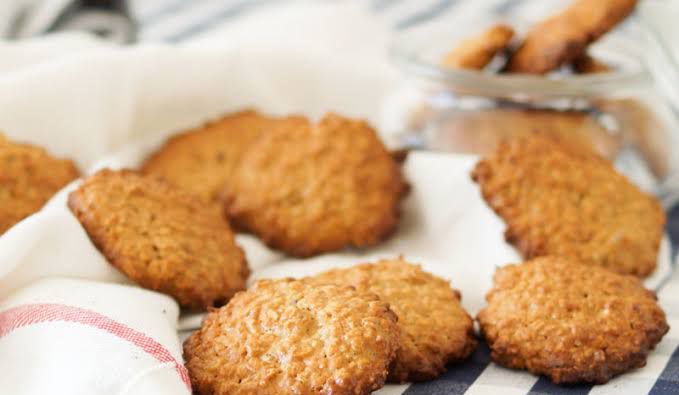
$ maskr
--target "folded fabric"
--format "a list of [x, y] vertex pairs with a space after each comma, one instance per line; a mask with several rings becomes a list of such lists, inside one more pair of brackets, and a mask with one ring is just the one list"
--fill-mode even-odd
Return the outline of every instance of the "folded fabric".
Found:
[[179, 308], [171, 298], [134, 287], [76, 280], [54, 278], [37, 282], [4, 299], [0, 306], [0, 366], [4, 366], [0, 381], [3, 394], [87, 394], [116, 395], [147, 394], [170, 395], [190, 394], [190, 381], [182, 363], [181, 346], [175, 333]]

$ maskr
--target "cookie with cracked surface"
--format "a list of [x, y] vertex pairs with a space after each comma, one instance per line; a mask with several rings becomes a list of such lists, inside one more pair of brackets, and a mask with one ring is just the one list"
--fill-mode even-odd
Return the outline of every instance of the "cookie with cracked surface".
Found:
[[446, 55], [442, 60], [442, 65], [450, 68], [461, 69], [480, 70], [487, 66], [496, 55], [501, 51], [507, 48], [514, 35], [513, 29], [507, 25], [499, 24], [493, 26], [480, 34], [462, 41], [459, 45]]
[[648, 276], [655, 269], [666, 216], [658, 200], [646, 194], [615, 170], [609, 161], [587, 150], [575, 146], [553, 136], [535, 135], [508, 141], [499, 145], [494, 153], [477, 163], [471, 177], [479, 184], [483, 196], [488, 204], [507, 224], [505, 238], [519, 249], [525, 259], [547, 255], [573, 256], [580, 260], [602, 266], [620, 273]]
[[244, 156], [231, 182], [225, 184], [224, 203], [227, 213], [235, 225], [257, 235], [267, 244], [295, 256], [304, 257], [352, 246], [359, 247], [372, 246], [383, 240], [395, 230], [398, 220], [400, 202], [407, 189], [399, 164], [384, 146], [374, 131], [367, 123], [342, 117], [334, 114], [328, 114], [318, 124], [278, 129], [263, 136]]
[[387, 369], [396, 352], [399, 333], [396, 315], [374, 294], [336, 285], [315, 285], [290, 279], [260, 281], [247, 291], [239, 293], [225, 306], [210, 313], [199, 330], [184, 343], [184, 355], [194, 388], [200, 394], [226, 395], [253, 394], [321, 394], [354, 395], [367, 394], [382, 387], [387, 375]]
[[392, 260], [384, 260], [374, 263], [361, 264], [345, 269], [334, 269], [306, 279], [313, 283], [330, 283], [353, 286], [357, 289], [375, 293], [384, 301], [389, 303], [390, 307], [399, 318], [398, 322], [401, 332], [396, 358], [390, 366], [388, 380], [392, 382], [420, 381], [434, 379], [444, 372], [446, 364], [460, 361], [468, 357], [475, 348], [477, 344], [474, 334], [472, 319], [461, 305], [459, 292], [451, 288], [447, 281], [424, 271], [418, 266], [399, 258]]
[[210, 201], [217, 202], [220, 192], [224, 185], [232, 176], [235, 168], [243, 155], [261, 134], [278, 127], [286, 127], [290, 125], [302, 125], [307, 123], [306, 118], [295, 116], [277, 118], [263, 115], [253, 110], [247, 110], [227, 115], [202, 127], [184, 132], [171, 137], [163, 146], [145, 160], [140, 169], [142, 173], [161, 177]]
[[43, 149], [36, 146], [14, 142], [0, 134], [0, 235], [26, 217], [41, 209], [44, 204], [59, 190], [78, 177], [78, 171], [73, 162], [67, 159], [59, 159], [52, 156]]
[[634, 276], [618, 274], [597, 266], [587, 266], [572, 258], [558, 257], [542, 257], [526, 262], [497, 269], [494, 278], [494, 285], [486, 297], [488, 305], [477, 315], [482, 331], [491, 349], [491, 356], [494, 361], [506, 367], [526, 370], [548, 377], [557, 384], [585, 382], [604, 383], [620, 373], [645, 365], [647, 356], [669, 329], [664, 312], [658, 305], [654, 294], [644, 288], [640, 280]]
[[509, 72], [519, 73], [544, 74], [572, 61], [585, 53], [587, 46], [609, 31], [628, 16], [635, 8], [637, 0], [574, 0], [568, 8], [536, 25], [529, 31], [521, 45], [511, 57], [507, 68]]
[[71, 210], [78, 219], [95, 245], [112, 264], [133, 281], [144, 287], [173, 296], [184, 307], [198, 309], [224, 303], [236, 292], [245, 288], [245, 282], [249, 272], [243, 251], [235, 243], [234, 236], [227, 221], [220, 214], [217, 209], [199, 198], [161, 179], [145, 176], [129, 170], [115, 171], [104, 169], [89, 177], [74, 191], [69, 195], [68, 204]]

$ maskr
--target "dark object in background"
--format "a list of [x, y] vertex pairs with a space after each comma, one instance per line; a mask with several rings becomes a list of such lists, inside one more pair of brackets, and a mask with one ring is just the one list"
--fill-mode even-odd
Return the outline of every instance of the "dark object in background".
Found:
[[16, 9], [5, 32], [8, 39], [19, 39], [56, 31], [85, 31], [93, 33], [102, 38], [121, 43], [128, 43], [136, 40], [136, 28], [127, 4], [127, 0], [76, 0], [72, 1], [45, 0], [33, 2]]

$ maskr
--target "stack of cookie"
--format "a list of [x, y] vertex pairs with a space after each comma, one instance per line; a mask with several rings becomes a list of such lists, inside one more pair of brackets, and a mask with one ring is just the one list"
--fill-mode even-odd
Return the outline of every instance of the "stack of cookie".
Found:
[[492, 351], [492, 360], [504, 366], [527, 370], [550, 377], [555, 383], [606, 382], [616, 375], [645, 364], [646, 357], [669, 329], [664, 313], [658, 305], [654, 294], [644, 288], [640, 278], [649, 275], [655, 268], [665, 220], [664, 210], [656, 199], [645, 194], [615, 170], [610, 162], [587, 149], [552, 136], [537, 135], [517, 139], [501, 144], [494, 153], [480, 161], [471, 175], [479, 185], [484, 199], [508, 225], [505, 236], [529, 261], [496, 270], [493, 289], [486, 296], [489, 305], [477, 315], [481, 330]]
[[172, 139], [145, 161], [141, 168], [143, 174], [159, 176], [176, 185], [192, 191], [223, 207], [226, 215], [238, 229], [253, 233], [271, 247], [299, 257], [306, 257], [351, 246], [360, 247], [375, 245], [394, 231], [398, 218], [399, 203], [407, 188], [398, 164], [368, 124], [329, 113], [315, 125], [304, 117], [273, 118], [249, 110], [228, 116], [203, 128], [186, 132]]
[[433, 379], [445, 371], [446, 364], [466, 359], [476, 346], [472, 319], [460, 305], [460, 294], [442, 280], [401, 259], [359, 265], [346, 269], [337, 269], [304, 279], [262, 280], [249, 290], [239, 294], [226, 306], [209, 314], [202, 327], [187, 340], [184, 347], [187, 364], [195, 389], [202, 394], [284, 394], [307, 393], [336, 394], [367, 394], [382, 387], [385, 381], [398, 382]]
[[[441, 86], [445, 93], [454, 96], [455, 102], [469, 103], [472, 107], [463, 104], [448, 106], [443, 110], [429, 104], [426, 100], [416, 106], [409, 117], [408, 123], [421, 133], [429, 126], [435, 129], [432, 140], [443, 149], [482, 155], [486, 155], [505, 139], [533, 134], [537, 132], [558, 136], [595, 149], [602, 155], [614, 159], [629, 141], [633, 142], [658, 178], [667, 176], [666, 152], [655, 143], [663, 133], [664, 126], [658, 124], [657, 117], [642, 100], [624, 99], [603, 96], [595, 99], [584, 97], [573, 105], [573, 94], [582, 83], [571, 79], [572, 74], [581, 75], [616, 71], [614, 67], [594, 58], [588, 51], [591, 44], [613, 29], [635, 10], [637, 0], [575, 0], [562, 11], [536, 24], [520, 37], [515, 38], [514, 28], [504, 24], [495, 25], [475, 36], [464, 40], [441, 58], [440, 65], [445, 70], [485, 71], [502, 77], [493, 76], [486, 79], [487, 86], [499, 88], [491, 93], [469, 87], [465, 88], [456, 84]], [[552, 73], [545, 79], [544, 92], [537, 93], [533, 91], [502, 93], [502, 86], [523, 81], [522, 77], [513, 81], [515, 74], [544, 75]], [[553, 75], [563, 83], [564, 90], [558, 92], [546, 86]], [[617, 121], [615, 126], [602, 121], [612, 115]], [[478, 96], [489, 99], [481, 109], [478, 105]], [[533, 89], [542, 85], [537, 77], [532, 77]], [[441, 92], [426, 93], [434, 97]], [[564, 100], [550, 100], [559, 97]]]
[[514, 31], [511, 27], [503, 24], [495, 25], [478, 35], [464, 40], [441, 60], [444, 67], [459, 69], [481, 70], [490, 64], [500, 53], [507, 53], [505, 65], [501, 68], [505, 73], [544, 74], [557, 70], [563, 66], [568, 66], [577, 73], [594, 73], [610, 71], [609, 66], [587, 54], [588, 46], [610, 31], [634, 11], [638, 0], [574, 0], [566, 9], [533, 26], [515, 49], [511, 47]]

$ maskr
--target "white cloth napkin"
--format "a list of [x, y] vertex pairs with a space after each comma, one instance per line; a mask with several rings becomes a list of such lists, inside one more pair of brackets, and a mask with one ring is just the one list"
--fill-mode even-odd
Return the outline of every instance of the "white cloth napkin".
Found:
[[190, 395], [187, 370], [182, 366], [181, 347], [176, 335], [178, 308], [176, 303], [169, 297], [134, 287], [67, 279], [56, 278], [37, 282], [4, 299], [0, 304], [0, 365], [2, 369], [0, 384], [3, 394], [138, 395]]

